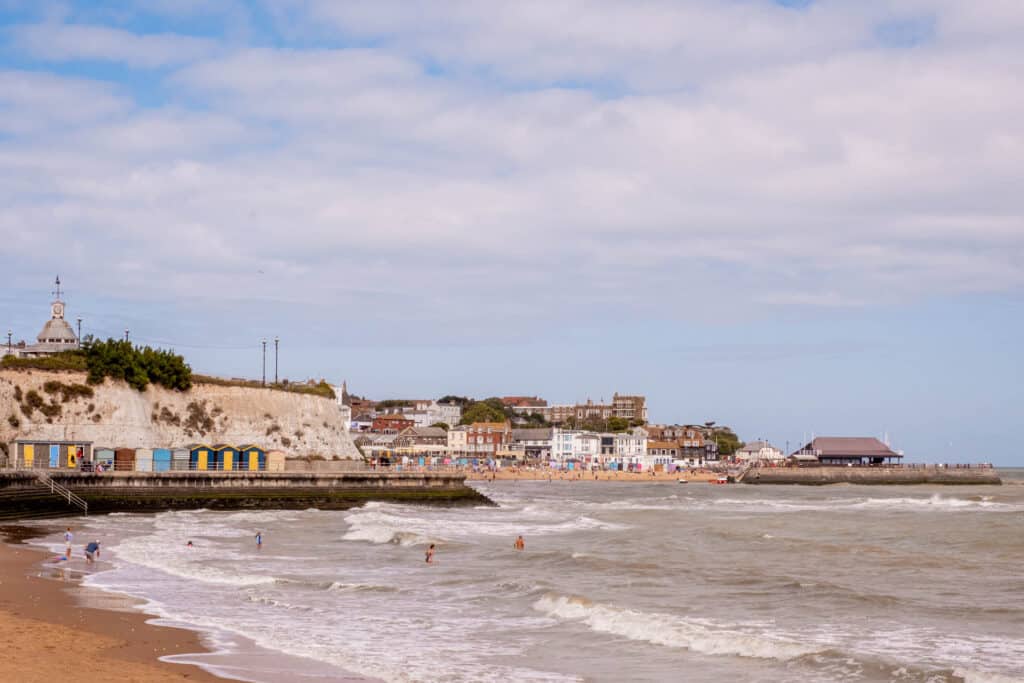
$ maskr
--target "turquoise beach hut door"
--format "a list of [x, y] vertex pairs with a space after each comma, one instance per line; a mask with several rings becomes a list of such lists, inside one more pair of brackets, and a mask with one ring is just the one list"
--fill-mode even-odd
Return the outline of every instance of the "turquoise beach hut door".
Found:
[[58, 468], [60, 460], [60, 449], [59, 445], [50, 445], [49, 456], [49, 468]]

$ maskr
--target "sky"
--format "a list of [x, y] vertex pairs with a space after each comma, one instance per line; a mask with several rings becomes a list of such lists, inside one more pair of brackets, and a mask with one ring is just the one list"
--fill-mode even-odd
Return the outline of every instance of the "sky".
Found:
[[1023, 467], [1024, 363], [1024, 7], [1020, 0], [522, 0], [504, 4], [457, 0], [135, 0], [76, 2], [0, 1], [0, 324], [31, 341], [46, 319], [55, 275], [64, 282], [69, 319], [82, 318], [82, 333], [175, 348], [201, 373], [259, 378], [262, 339], [280, 338], [279, 375], [296, 379], [324, 377], [370, 398], [537, 394], [556, 404], [644, 393], [653, 422], [729, 424], [747, 441], [762, 437], [791, 450], [811, 435], [885, 436], [912, 461], [986, 461]]

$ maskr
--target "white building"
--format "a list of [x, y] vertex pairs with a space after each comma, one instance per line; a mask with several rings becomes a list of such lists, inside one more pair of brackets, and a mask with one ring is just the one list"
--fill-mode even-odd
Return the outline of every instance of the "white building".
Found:
[[587, 465], [600, 463], [601, 453], [601, 438], [599, 434], [585, 431], [553, 428], [551, 443], [551, 460], [561, 466], [571, 461]]
[[647, 454], [647, 450], [648, 436], [646, 431], [641, 428], [637, 428], [629, 432], [615, 433], [614, 438], [615, 456], [622, 462], [637, 462], [639, 458], [645, 458]]
[[54, 299], [51, 304], [51, 319], [46, 322], [37, 337], [37, 343], [26, 345], [23, 341], [16, 346], [9, 344], [4, 346], [0, 356], [9, 354], [17, 357], [33, 358], [51, 356], [62, 352], [75, 350], [80, 348], [79, 341], [71, 326], [65, 319], [65, 304], [62, 297], [63, 293], [58, 276], [55, 283]]
[[734, 457], [740, 461], [782, 461], [785, 457], [781, 450], [764, 441], [758, 440], [745, 445], [734, 453]]
[[468, 428], [465, 426], [457, 426], [450, 429], [447, 433], [447, 443], [449, 453], [454, 457], [466, 456], [468, 448], [468, 441], [467, 436]]
[[400, 412], [406, 417], [414, 421], [414, 426], [422, 428], [429, 427], [439, 423], [452, 427], [457, 425], [461, 418], [462, 407], [457, 404], [441, 403], [431, 400], [417, 400], [412, 402], [412, 407], [395, 408], [395, 412]]

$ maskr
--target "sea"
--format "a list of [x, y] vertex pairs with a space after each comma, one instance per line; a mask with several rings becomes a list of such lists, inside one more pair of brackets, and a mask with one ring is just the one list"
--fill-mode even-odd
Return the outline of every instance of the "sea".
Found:
[[[1024, 470], [1004, 470], [1005, 486], [814, 487], [570, 481], [492, 482], [475, 484], [497, 506], [452, 508], [376, 503], [346, 511], [179, 511], [154, 514], [117, 514], [73, 520], [77, 542], [100, 539], [102, 560], [89, 570], [77, 559], [63, 571], [82, 571], [83, 600], [126, 595], [159, 622], [199, 630], [213, 652], [169, 658], [199, 664], [220, 675], [248, 681], [465, 681], [814, 681], [987, 682], [1024, 681]], [[55, 534], [37, 541], [59, 552], [63, 541]], [[433, 564], [424, 562], [428, 544], [436, 545]], [[520, 534], [526, 549], [513, 548]]]

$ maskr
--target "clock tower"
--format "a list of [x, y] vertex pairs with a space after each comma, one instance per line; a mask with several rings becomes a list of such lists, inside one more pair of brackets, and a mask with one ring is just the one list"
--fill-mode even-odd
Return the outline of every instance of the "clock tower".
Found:
[[62, 300], [62, 294], [61, 283], [58, 275], [55, 282], [54, 300], [51, 306], [52, 319], [57, 320], [64, 320], [64, 303]]

